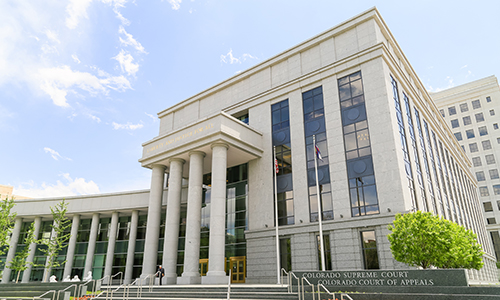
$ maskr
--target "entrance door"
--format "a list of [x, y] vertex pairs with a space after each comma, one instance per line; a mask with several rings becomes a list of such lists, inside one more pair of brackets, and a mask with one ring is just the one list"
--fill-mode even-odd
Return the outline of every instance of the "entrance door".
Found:
[[237, 257], [231, 257], [230, 260], [230, 267], [232, 276], [231, 281], [231, 283], [245, 283], [246, 265], [246, 256], [241, 256]]
[[206, 276], [206, 274], [208, 270], [208, 259], [200, 259], [199, 262], [200, 276]]

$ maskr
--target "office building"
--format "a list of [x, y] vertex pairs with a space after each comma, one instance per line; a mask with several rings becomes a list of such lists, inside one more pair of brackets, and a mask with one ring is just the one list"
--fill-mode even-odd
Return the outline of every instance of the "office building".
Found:
[[[273, 283], [277, 281], [277, 262], [286, 270], [317, 270], [321, 269], [319, 226], [321, 216], [326, 270], [396, 269], [409, 268], [393, 259], [387, 238], [388, 228], [396, 214], [419, 210], [432, 212], [473, 230], [484, 249], [484, 268], [468, 272], [471, 281], [496, 282], [497, 277], [494, 253], [482, 219], [476, 181], [470, 162], [377, 10], [373, 8], [358, 15], [212, 87], [159, 112], [160, 126], [158, 136], [143, 144], [142, 166], [152, 170], [150, 191], [142, 191], [66, 198], [72, 223], [72, 238], [65, 254], [69, 262], [55, 272], [61, 277], [93, 271], [95, 279], [123, 270], [127, 283], [137, 277], [155, 273], [158, 264], [164, 265], [166, 284], [225, 284], [230, 270], [232, 282]], [[27, 224], [34, 221], [41, 234], [46, 234], [51, 221], [48, 208], [63, 199], [39, 199], [17, 201], [18, 217], [12, 237], [12, 245], [20, 244]], [[43, 269], [23, 273], [23, 280], [40, 279]], [[275, 191], [278, 206], [279, 240], [275, 236]], [[317, 172], [315, 166], [315, 145], [321, 151]], [[274, 176], [278, 170], [275, 190]], [[317, 199], [321, 199], [321, 214]], [[32, 259], [44, 259], [36, 254]], [[274, 162], [274, 148], [278, 167]]]

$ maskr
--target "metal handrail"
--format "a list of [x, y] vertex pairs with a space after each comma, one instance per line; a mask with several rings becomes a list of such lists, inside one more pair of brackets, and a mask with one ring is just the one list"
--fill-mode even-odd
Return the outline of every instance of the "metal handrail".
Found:
[[36, 299], [34, 298], [38, 298], [39, 299], [43, 296], [51, 292], [53, 292], [53, 294], [52, 299], [54, 300], [54, 298], [56, 290], [50, 290], [46, 292], [39, 296], [34, 296], [33, 299], [34, 300]]
[[300, 281], [298, 277], [291, 271], [288, 273], [292, 276], [289, 276], [289, 289], [288, 287], [289, 292], [287, 293], [292, 293], [293, 291], [293, 278], [294, 276], [297, 281], [298, 287], [298, 294], [300, 291]]
[[286, 273], [287, 277], [287, 281], [288, 280], [289, 274], [284, 268], [281, 268], [281, 285], [283, 285], [283, 273]]
[[122, 285], [123, 281], [123, 272], [119, 271], [121, 272], [116, 273], [116, 274], [111, 276], [110, 279], [111, 284], [112, 282], [113, 277], [115, 277], [119, 275], [121, 275], [120, 278], [120, 284], [118, 285]]
[[[306, 299], [305, 298], [305, 289], [304, 280], [306, 281], [308, 285], [312, 287], [312, 295], [313, 299], [311, 300], [315, 300], [314, 288], [314, 284], [311, 284], [308, 280], [307, 278], [303, 277], [301, 278], [302, 292], [302, 300]], [[300, 300], [300, 294], [299, 296], [299, 300]]]
[[353, 300], [355, 300], [348, 295], [348, 294], [343, 293], [339, 294], [341, 295], [341, 300], [345, 299], [344, 298], [345, 295], [348, 299]]
[[81, 290], [82, 292], [83, 286], [84, 286], [88, 285], [90, 282], [94, 283], [92, 289], [92, 291], [93, 295], [96, 291], [96, 283], [95, 285], [96, 280], [92, 279], [88, 280], [88, 281], [84, 283], [79, 285], [78, 290], [78, 295], [81, 295]]
[[231, 271], [233, 270], [229, 269], [228, 287], [227, 296], [227, 300], [230, 300], [230, 294], [231, 282], [231, 278], [232, 274]]
[[75, 288], [75, 292], [74, 296], [76, 299], [77, 295], [77, 289], [78, 285], [77, 284], [73, 284], [67, 287], [62, 290], [59, 290], [57, 293], [57, 300], [59, 300], [60, 292], [64, 291], [74, 286]]
[[335, 299], [335, 293], [331, 293], [323, 284], [318, 284], [317, 290], [318, 296], [318, 300], [321, 300], [320, 287], [322, 287], [328, 294], [332, 295], [333, 299]]
[[[119, 287], [114, 290], [111, 291], [111, 294], [109, 299], [113, 299], [113, 294], [114, 292], [119, 290], [120, 288], [125, 287], [123, 286], [125, 285], [120, 285]], [[123, 300], [125, 297], [125, 288], [124, 288], [124, 292], [122, 298]], [[108, 294], [106, 297], [106, 300], [108, 300]]]

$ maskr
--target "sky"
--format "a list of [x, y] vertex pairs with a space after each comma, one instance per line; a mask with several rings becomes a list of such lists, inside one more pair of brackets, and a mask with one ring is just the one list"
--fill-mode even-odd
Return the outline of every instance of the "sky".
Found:
[[0, 8], [0, 184], [14, 186], [14, 194], [32, 197], [57, 197], [149, 189], [152, 171], [141, 167], [138, 160], [142, 155], [142, 144], [159, 134], [157, 113], [242, 71], [266, 60], [374, 6], [378, 9], [408, 59], [428, 91], [438, 91], [492, 75], [500, 76], [500, 1], [466, 0], [371, 1], [215, 0], [134, 0], [46, 0], [42, 1], [2, 0]]

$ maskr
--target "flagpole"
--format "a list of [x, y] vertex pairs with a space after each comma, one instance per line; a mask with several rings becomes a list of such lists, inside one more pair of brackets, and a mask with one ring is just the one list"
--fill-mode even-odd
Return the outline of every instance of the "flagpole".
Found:
[[280, 258], [279, 243], [278, 222], [278, 207], [277, 186], [277, 174], [279, 169], [278, 168], [276, 157], [276, 146], [273, 146], [274, 160], [274, 178], [275, 204], [275, 224], [276, 246], [276, 255], [277, 277], [277, 284], [281, 284], [280, 279], [280, 262], [279, 264]]
[[321, 263], [322, 271], [325, 271], [325, 267], [324, 246], [323, 236], [322, 223], [322, 210], [320, 192], [319, 187], [318, 172], [317, 161], [317, 157], [316, 142], [315, 135], [313, 135], [313, 144], [314, 154], [315, 172], [316, 186], [317, 194], [318, 216], [319, 229], [320, 241], [320, 247]]

